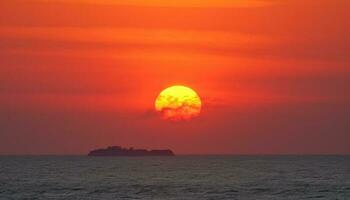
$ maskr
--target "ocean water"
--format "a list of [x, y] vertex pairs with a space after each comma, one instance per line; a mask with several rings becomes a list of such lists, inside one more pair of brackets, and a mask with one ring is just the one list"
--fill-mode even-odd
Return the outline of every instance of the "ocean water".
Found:
[[291, 199], [295, 200], [306, 199], [334, 199], [345, 200], [350, 199], [350, 156], [187, 156], [165, 157], [98, 157], [76, 156], [0, 156], [0, 200], [25, 199], [38, 199], [42, 200], [59, 199], [85, 200], [122, 199], [179, 199], [183, 200], [202, 199], [250, 199], [254, 200], [267, 199]]

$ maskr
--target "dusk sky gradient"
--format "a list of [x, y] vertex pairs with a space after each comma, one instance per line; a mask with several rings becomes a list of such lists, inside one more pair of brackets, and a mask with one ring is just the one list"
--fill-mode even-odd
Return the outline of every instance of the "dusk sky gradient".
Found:
[[[1, 0], [0, 5], [0, 154], [85, 154], [91, 149], [113, 145], [131, 146], [150, 149], [169, 148], [180, 154], [350, 154], [350, 1], [344, 0], [230, 0], [175, 0], [171, 1], [153, 0]], [[165, 88], [177, 84], [186, 85], [195, 90], [203, 100], [202, 114], [191, 121], [173, 122], [162, 120], [154, 111], [154, 99]]]

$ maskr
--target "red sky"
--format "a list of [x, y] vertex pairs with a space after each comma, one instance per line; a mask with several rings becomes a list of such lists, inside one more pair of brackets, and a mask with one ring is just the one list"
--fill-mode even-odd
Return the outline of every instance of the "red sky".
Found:
[[[350, 149], [350, 6], [348, 0], [246, 0], [217, 0], [193, 1], [177, 0], [170, 1], [156, 0], [143, 1], [139, 0], [2, 0], [0, 4], [0, 154], [83, 154], [94, 148], [112, 145], [132, 146], [143, 148], [172, 148], [177, 154], [350, 154]], [[154, 113], [153, 102], [161, 90], [176, 83], [186, 85], [197, 91], [203, 100], [202, 116], [187, 122], [166, 122]]]

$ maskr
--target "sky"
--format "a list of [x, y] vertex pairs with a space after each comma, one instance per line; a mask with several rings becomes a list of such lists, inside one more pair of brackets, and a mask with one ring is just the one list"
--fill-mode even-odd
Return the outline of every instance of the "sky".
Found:
[[[349, 0], [171, 0], [1, 0], [0, 5], [0, 154], [85, 154], [91, 149], [115, 145], [152, 149], [171, 148], [176, 154], [350, 154], [350, 25]], [[200, 116], [189, 121], [177, 122], [163, 120], [154, 110], [154, 102], [159, 93], [167, 87], [178, 84], [189, 86], [199, 94], [203, 104]]]

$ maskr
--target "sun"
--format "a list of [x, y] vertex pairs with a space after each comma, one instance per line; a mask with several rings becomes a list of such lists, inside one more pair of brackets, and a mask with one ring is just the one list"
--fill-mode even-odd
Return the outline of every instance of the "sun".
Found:
[[156, 111], [160, 113], [163, 119], [174, 121], [189, 120], [199, 115], [201, 111], [202, 103], [200, 98], [198, 94], [192, 89], [188, 87], [179, 85], [175, 85], [165, 89], [160, 93], [156, 99], [155, 103], [155, 107]]

